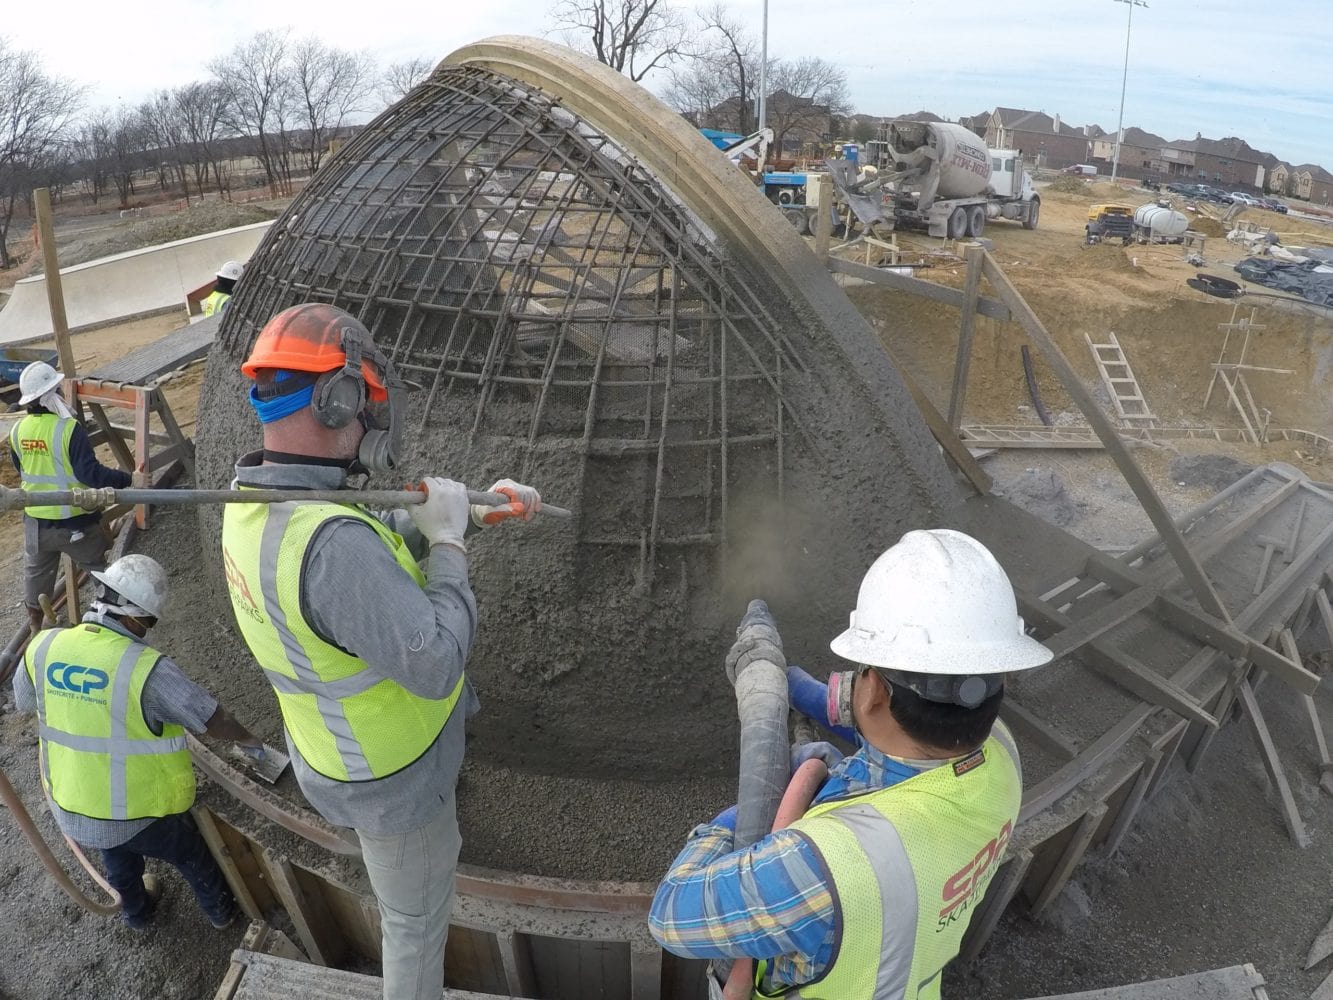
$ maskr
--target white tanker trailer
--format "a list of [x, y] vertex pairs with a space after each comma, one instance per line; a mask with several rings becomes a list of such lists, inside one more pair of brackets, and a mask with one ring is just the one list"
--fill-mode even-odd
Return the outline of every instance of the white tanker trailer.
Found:
[[1016, 150], [989, 150], [983, 140], [962, 125], [944, 122], [923, 122], [900, 120], [884, 124], [880, 140], [872, 144], [886, 216], [891, 208], [896, 228], [926, 229], [931, 236], [958, 238], [980, 236], [987, 220], [1001, 218], [1021, 222], [1026, 229], [1036, 229], [1041, 202]]

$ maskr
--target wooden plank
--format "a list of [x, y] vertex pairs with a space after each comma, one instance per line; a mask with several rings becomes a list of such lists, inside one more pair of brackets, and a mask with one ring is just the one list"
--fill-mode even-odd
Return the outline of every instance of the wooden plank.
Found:
[[1037, 636], [1056, 658], [1066, 656], [1126, 621], [1152, 604], [1156, 598], [1155, 592], [1148, 587], [1126, 593], [1091, 614], [1075, 619], [1051, 605], [1021, 591], [1015, 592], [1024, 620], [1048, 634]]
[[248, 918], [253, 921], [263, 921], [263, 915], [245, 879], [213, 821], [212, 815], [206, 807], [196, 805], [191, 812], [207, 846], [220, 868], [237, 903]]
[[1015, 734], [1029, 738], [1047, 751], [1065, 759], [1071, 759], [1077, 756], [1077, 747], [1066, 737], [1051, 727], [1011, 697], [1006, 696], [1001, 703], [1000, 716]]
[[1321, 588], [1315, 593], [1315, 603], [1329, 642], [1333, 642], [1333, 610], [1326, 592]]
[[1102, 803], [1095, 803], [1079, 821], [1074, 834], [1032, 906], [1031, 913], [1034, 919], [1040, 916], [1051, 904], [1063, 889], [1072, 873], [1086, 852], [1106, 813], [1106, 806]]
[[1009, 308], [1062, 383], [1065, 389], [1100, 438], [1180, 569], [1187, 583], [1204, 609], [1229, 622], [1230, 615], [1203, 569], [1193, 556], [1158, 495], [1103, 412], [1044, 326], [990, 254], [985, 253], [984, 272], [992, 287]]
[[330, 934], [328, 924], [320, 919], [319, 912], [306, 895], [297, 879], [293, 866], [289, 861], [278, 857], [269, 850], [264, 849], [262, 855], [269, 880], [295, 928], [302, 948], [313, 963], [323, 966], [332, 966], [341, 955], [342, 949], [339, 941]]
[[1002, 866], [993, 879], [964, 936], [959, 955], [964, 962], [970, 962], [976, 959], [994, 931], [1005, 910], [1016, 895], [1032, 862], [1032, 853], [1025, 848], [1010, 857]]
[[981, 468], [957, 434], [935, 407], [906, 368], [897, 361], [889, 347], [885, 344], [885, 351], [898, 372], [932, 434], [948, 456], [964, 475], [979, 495], [987, 495], [991, 486], [991, 478]]
[[1125, 801], [1121, 806], [1102, 845], [1103, 853], [1110, 858], [1117, 852], [1134, 821], [1158, 770], [1162, 766], [1163, 756], [1161, 752], [1155, 751], [1147, 756], [1137, 775]]
[[827, 173], [819, 173], [817, 184], [817, 194], [818, 206], [815, 212], [816, 219], [814, 252], [819, 259], [827, 262], [831, 269], [837, 269], [833, 265], [839, 262], [829, 256], [832, 232], [831, 210], [833, 202], [833, 185], [831, 176]]
[[1078, 655], [1094, 669], [1144, 701], [1166, 708], [1189, 721], [1213, 729], [1218, 728], [1220, 720], [1206, 709], [1196, 698], [1174, 682], [1119, 648], [1099, 642], [1084, 648]]
[[982, 248], [979, 244], [966, 247], [964, 252], [967, 268], [964, 290], [964, 300], [961, 306], [961, 318], [960, 333], [955, 361], [954, 377], [948, 409], [948, 423], [956, 432], [960, 426], [964, 409], [976, 316], [976, 310], [982, 267]]
[[243, 879], [260, 912], [265, 914], [279, 905], [276, 897], [268, 883], [261, 861], [256, 852], [258, 847], [245, 835], [215, 815], [210, 813], [213, 824]]
[[[155, 388], [154, 393], [157, 413], [168, 435], [180, 451], [179, 457], [192, 479], [195, 473], [193, 444], [183, 433], [176, 421], [164, 394]], [[161, 464], [166, 460], [160, 456], [155, 460], [155, 464]]]
[[660, 1000], [661, 994], [663, 953], [660, 949], [631, 949], [630, 958], [630, 1000]]
[[1293, 843], [1300, 847], [1308, 846], [1309, 840], [1276, 749], [1260, 708], [1247, 680], [1241, 680], [1237, 688], [1243, 716], [1249, 726], [1260, 752], [1261, 759], [1279, 795], [1283, 819]]
[[134, 459], [121, 433], [109, 420], [102, 405], [97, 403], [89, 403], [88, 409], [96, 425], [102, 432], [103, 438], [111, 450], [122, 470], [132, 473], [134, 468]]
[[533, 968], [530, 938], [524, 934], [507, 931], [497, 931], [495, 937], [499, 950], [507, 991], [517, 997], [530, 997], [536, 995], [536, 981]]
[[[921, 279], [884, 270], [840, 258], [830, 257], [827, 262], [830, 270], [841, 273], [896, 290], [962, 309], [967, 302], [964, 291]], [[1010, 309], [1003, 303], [984, 296], [978, 296], [975, 310], [979, 315], [1005, 322], [1013, 319]]]

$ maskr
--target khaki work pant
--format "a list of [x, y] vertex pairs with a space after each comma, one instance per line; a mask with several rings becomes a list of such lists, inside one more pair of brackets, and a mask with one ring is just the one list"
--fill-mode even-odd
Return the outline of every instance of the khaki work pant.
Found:
[[423, 828], [399, 835], [379, 836], [357, 831], [362, 846], [363, 858], [381, 915], [383, 980], [385, 1000], [439, 1000], [442, 994], [445, 945], [454, 898], [454, 882], [461, 842], [457, 819], [455, 798], [451, 791], [444, 811]]

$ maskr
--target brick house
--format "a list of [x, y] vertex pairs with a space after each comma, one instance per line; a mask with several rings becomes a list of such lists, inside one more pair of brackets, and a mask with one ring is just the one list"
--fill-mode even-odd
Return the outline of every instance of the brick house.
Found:
[[[1124, 136], [1120, 146], [1118, 175], [1140, 179], [1150, 174], [1161, 177], [1181, 173], [1179, 167], [1173, 172], [1171, 163], [1163, 158], [1162, 152], [1167, 143], [1166, 139], [1136, 127], [1129, 127], [1124, 130]], [[1091, 162], [1098, 165], [1101, 172], [1110, 174], [1114, 162], [1116, 141], [1114, 134], [1106, 134], [1091, 140]]]
[[1178, 155], [1187, 153], [1192, 156], [1194, 175], [1198, 180], [1212, 184], [1227, 190], [1240, 189], [1256, 191], [1263, 189], [1265, 177], [1264, 158], [1265, 154], [1255, 150], [1239, 137], [1229, 137], [1219, 140], [1206, 139], [1197, 133], [1195, 139], [1170, 143], [1163, 153], [1174, 149]]
[[1288, 192], [1291, 196], [1322, 205], [1333, 204], [1333, 175], [1317, 164], [1304, 164], [1293, 168], [1290, 175]]
[[1266, 179], [1266, 186], [1268, 191], [1278, 194], [1285, 195], [1289, 193], [1288, 189], [1293, 168], [1290, 164], [1280, 161], [1269, 169]]
[[1089, 139], [1082, 130], [1062, 123], [1058, 114], [1052, 117], [1040, 112], [997, 107], [990, 115], [984, 137], [988, 146], [993, 149], [1016, 149], [1027, 159], [1041, 166], [1057, 169], [1087, 161]]

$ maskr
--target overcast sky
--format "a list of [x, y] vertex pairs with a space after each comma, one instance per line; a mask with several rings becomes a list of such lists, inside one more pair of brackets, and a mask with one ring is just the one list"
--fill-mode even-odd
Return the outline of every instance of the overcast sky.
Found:
[[[856, 111], [891, 115], [927, 109], [952, 119], [1002, 105], [1058, 113], [1066, 123], [1116, 128], [1129, 6], [1116, 0], [769, 0], [770, 51], [779, 56], [821, 55], [845, 66]], [[315, 33], [331, 45], [369, 51], [382, 65], [420, 55], [435, 60], [469, 41], [499, 33], [543, 34], [552, 0], [158, 0], [126, 8], [84, 0], [49, 6], [28, 0], [9, 0], [0, 19], [0, 33], [14, 46], [39, 51], [47, 70], [89, 86], [92, 104], [135, 103], [153, 90], [207, 78], [206, 64], [259, 29], [290, 27], [298, 34]], [[1286, 0], [1268, 4], [1242, 0], [1150, 0], [1148, 9], [1134, 8], [1125, 121], [1171, 139], [1236, 135], [1291, 162], [1316, 162], [1333, 169], [1333, 0]], [[762, 0], [727, 0], [731, 9], [759, 29]]]

